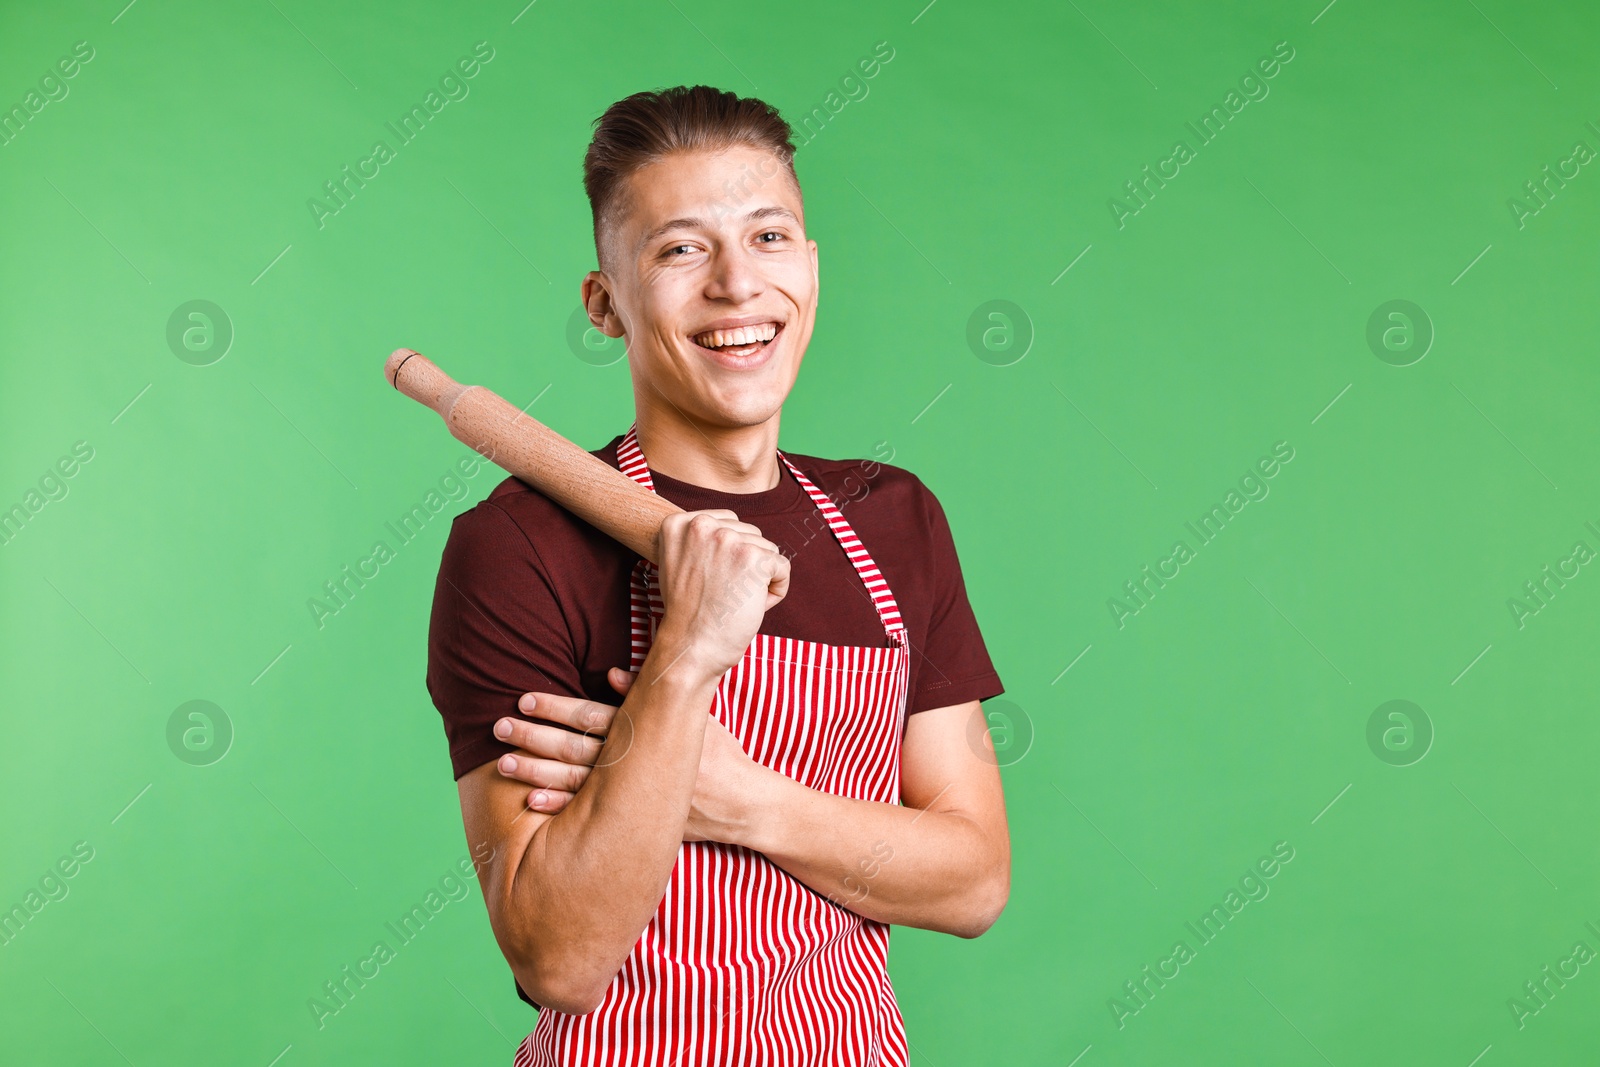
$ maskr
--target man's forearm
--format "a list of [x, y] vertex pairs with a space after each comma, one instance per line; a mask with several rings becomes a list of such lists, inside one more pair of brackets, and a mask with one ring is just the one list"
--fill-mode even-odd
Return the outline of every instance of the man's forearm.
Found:
[[1009, 890], [1009, 842], [991, 840], [976, 823], [960, 815], [844, 797], [812, 789], [772, 771], [737, 843], [755, 850], [815, 890], [867, 919], [972, 937], [982, 934], [1001, 912]]
[[510, 891], [524, 939], [525, 964], [541, 985], [583, 1002], [599, 995], [621, 967], [661, 901], [678, 854], [696, 781], [707, 714], [717, 683], [678, 663], [676, 646], [656, 644], [613, 720], [588, 781], [568, 806], [538, 829], [517, 866]]

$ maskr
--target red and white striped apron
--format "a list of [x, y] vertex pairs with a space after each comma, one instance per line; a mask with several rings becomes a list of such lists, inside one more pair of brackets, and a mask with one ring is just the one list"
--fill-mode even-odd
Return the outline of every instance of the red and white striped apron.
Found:
[[[890, 925], [864, 918], [823, 896], [752, 849], [713, 842], [684, 842], [670, 876], [662, 902], [595, 1011], [577, 1016], [545, 1008], [515, 1054], [515, 1067], [763, 1065], [767, 1067], [903, 1067], [909, 1062], [903, 1021], [886, 968]], [[815, 503], [870, 594], [888, 639], [887, 647], [841, 646], [759, 634], [719, 684], [710, 710], [755, 761], [819, 791], [884, 803], [899, 804], [899, 757], [910, 665], [908, 636], [888, 584], [836, 505], [779, 451], [777, 456]], [[657, 567], [642, 559], [633, 574], [631, 670], [640, 669], [663, 614]], [[632, 427], [618, 448], [620, 470], [654, 493], [649, 471]]]

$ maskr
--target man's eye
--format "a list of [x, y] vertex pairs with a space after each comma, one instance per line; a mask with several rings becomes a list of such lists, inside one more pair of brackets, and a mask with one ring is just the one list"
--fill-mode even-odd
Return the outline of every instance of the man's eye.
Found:
[[[766, 237], [770, 236], [781, 240], [784, 235], [776, 231], [768, 231], [760, 235], [760, 237]], [[772, 243], [770, 242], [762, 242], [765, 243]]]
[[692, 248], [692, 246], [684, 244], [682, 245], [674, 246], [666, 250], [670, 253], [676, 253], [679, 249]]

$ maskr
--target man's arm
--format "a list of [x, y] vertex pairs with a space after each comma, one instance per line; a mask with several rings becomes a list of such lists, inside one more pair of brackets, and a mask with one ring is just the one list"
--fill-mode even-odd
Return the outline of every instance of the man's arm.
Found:
[[619, 709], [615, 710], [582, 792], [556, 814], [528, 810], [526, 788], [500, 777], [494, 763], [484, 763], [457, 781], [468, 842], [476, 855], [485, 844], [494, 850], [480, 881], [494, 934], [521, 987], [538, 1003], [575, 1015], [595, 1010], [662, 900], [691, 816], [711, 703], [720, 679], [743, 654], [768, 607], [782, 599], [788, 590], [789, 562], [754, 526], [740, 522], [732, 511], [715, 509], [671, 515], [661, 524], [660, 576], [666, 611], [650, 651]]
[[659, 643], [645, 660], [639, 677], [610, 722], [610, 731], [583, 789], [558, 815], [529, 810], [526, 787], [502, 777], [493, 762], [484, 764], [457, 780], [464, 824], [470, 848], [487, 843], [495, 852], [480, 880], [495, 937], [519, 984], [538, 1004], [571, 1014], [592, 1012], [660, 903], [678, 853], [700, 761], [699, 751], [716, 685], [685, 669], [670, 669], [679, 651]]
[[[1004, 908], [1009, 892], [1009, 837], [1000, 775], [979, 701], [909, 715], [901, 750], [901, 807], [816, 791], [751, 760], [711, 759], [723, 775], [735, 770], [739, 781], [723, 781], [703, 763], [694, 803], [718, 811], [713, 839], [752, 848], [836, 903], [874, 920], [975, 937], [986, 931]], [[541, 722], [507, 717], [505, 738], [521, 750], [502, 759], [495, 772], [512, 785], [514, 801], [556, 811], [583, 794], [598, 753], [595, 735], [604, 736], [614, 711], [611, 706], [548, 694], [533, 694]], [[737, 742], [715, 722], [704, 735], [704, 757], [744, 755]]]
[[1003, 910], [1009, 896], [1010, 846], [1001, 779], [979, 701], [910, 714], [901, 749], [901, 806], [850, 798], [814, 790], [772, 770], [767, 772], [734, 843], [754, 849], [815, 890], [866, 918], [974, 938], [988, 930]]

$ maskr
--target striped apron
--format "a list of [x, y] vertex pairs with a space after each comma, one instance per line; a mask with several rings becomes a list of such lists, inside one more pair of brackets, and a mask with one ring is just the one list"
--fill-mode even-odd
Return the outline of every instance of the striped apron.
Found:
[[[763, 1065], [767, 1067], [902, 1067], [909, 1063], [904, 1025], [886, 967], [890, 926], [861, 916], [828, 899], [750, 848], [713, 842], [684, 842], [656, 912], [594, 1012], [576, 1016], [545, 1008], [515, 1053], [515, 1067]], [[899, 758], [910, 665], [908, 636], [888, 584], [836, 505], [779, 451], [777, 456], [818, 508], [866, 587], [887, 635], [886, 647], [840, 646], [758, 634], [737, 664], [722, 677], [710, 710], [755, 761], [816, 790], [881, 803], [899, 804]], [[631, 670], [639, 671], [663, 614], [657, 567], [641, 559], [633, 574]], [[619, 447], [619, 468], [654, 493], [655, 489], [632, 427]], [[869, 887], [875, 856], [865, 856], [853, 883]]]

